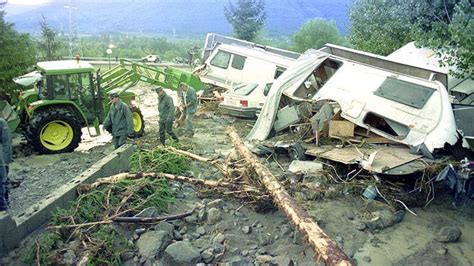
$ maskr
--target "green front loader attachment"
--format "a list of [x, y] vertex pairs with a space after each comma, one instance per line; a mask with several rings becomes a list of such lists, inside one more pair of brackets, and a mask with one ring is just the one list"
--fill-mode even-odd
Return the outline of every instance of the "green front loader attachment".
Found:
[[113, 68], [105, 72], [101, 76], [101, 86], [104, 92], [107, 93], [112, 90], [121, 87], [124, 91], [135, 85], [140, 81], [174, 90], [178, 90], [179, 83], [184, 82], [198, 90], [204, 89], [204, 84], [195, 76], [191, 73], [183, 70], [171, 67], [167, 67], [162, 69], [135, 62], [129, 60], [121, 59], [119, 64]]

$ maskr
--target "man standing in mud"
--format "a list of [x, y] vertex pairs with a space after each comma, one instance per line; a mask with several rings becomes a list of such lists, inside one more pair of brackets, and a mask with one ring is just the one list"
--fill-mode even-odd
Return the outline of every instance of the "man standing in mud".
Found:
[[128, 136], [132, 136], [134, 132], [133, 129], [133, 124], [132, 115], [129, 107], [125, 103], [120, 100], [117, 92], [109, 92], [109, 97], [111, 104], [109, 112], [106, 117], [103, 124], [104, 128], [112, 134], [113, 138], [113, 142], [116, 149], [125, 144]]
[[9, 169], [9, 165], [12, 161], [11, 134], [9, 130], [7, 122], [2, 118], [0, 118], [0, 139], [1, 143], [0, 148], [1, 148], [0, 155], [0, 211], [6, 211], [10, 203], [9, 192], [9, 180], [8, 175]]
[[172, 98], [164, 91], [163, 87], [159, 86], [155, 89], [158, 95], [159, 105], [158, 103], [159, 119], [159, 136], [161, 144], [165, 146], [165, 132], [169, 134], [175, 141], [179, 141], [178, 138], [172, 129], [173, 124], [175, 115], [175, 107]]
[[192, 122], [193, 118], [194, 115], [197, 110], [198, 102], [195, 89], [187, 84], [183, 83], [180, 83], [180, 88], [182, 92], [182, 103], [181, 108], [182, 112], [185, 112], [186, 118], [185, 116], [186, 128], [186, 135], [189, 137], [193, 137], [194, 133]]

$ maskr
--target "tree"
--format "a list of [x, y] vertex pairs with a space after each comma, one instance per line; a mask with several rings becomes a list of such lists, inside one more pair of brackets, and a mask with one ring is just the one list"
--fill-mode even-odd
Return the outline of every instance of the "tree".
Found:
[[474, 56], [472, 52], [474, 48], [474, 33], [473, 10], [468, 0], [407, 0], [403, 1], [395, 0], [355, 0], [349, 14], [352, 26], [351, 42], [358, 49], [383, 55], [390, 53], [411, 41], [416, 41], [416, 45], [431, 48], [438, 54], [441, 59], [440, 64], [452, 66], [458, 76], [473, 76], [474, 70]]
[[472, 7], [468, 0], [454, 1], [436, 1], [421, 6], [420, 11], [425, 16], [418, 16], [414, 21], [414, 26], [413, 35], [417, 45], [428, 47], [436, 51], [438, 56], [441, 58], [440, 65], [445, 66], [452, 66], [454, 70], [451, 73], [459, 77], [466, 76], [474, 78], [474, 7]]
[[343, 44], [343, 38], [341, 37], [339, 32], [334, 21], [327, 21], [323, 19], [312, 19], [304, 24], [292, 37], [293, 44], [292, 49], [297, 52], [303, 52], [308, 49], [313, 48], [318, 49], [322, 47], [327, 43], [338, 44]]
[[408, 11], [398, 7], [405, 1], [387, 0], [355, 0], [349, 12], [349, 16], [351, 21], [351, 33], [350, 40], [353, 45], [358, 49], [365, 51], [382, 55], [387, 55], [404, 45], [412, 40], [410, 32], [411, 30], [406, 13]]
[[35, 63], [35, 51], [31, 40], [28, 34], [21, 34], [15, 31], [12, 24], [6, 22], [4, 18], [5, 12], [0, 9], [0, 90], [0, 98], [6, 100], [10, 100], [15, 91], [18, 87], [12, 80], [13, 78], [26, 73]]
[[47, 18], [43, 15], [42, 16], [42, 21], [40, 22], [41, 30], [41, 39], [39, 42], [39, 47], [43, 54], [44, 59], [49, 60], [57, 59], [57, 53], [61, 46], [61, 42], [59, 40], [56, 35], [56, 32], [51, 28], [47, 22]]
[[265, 7], [264, 0], [238, 0], [236, 5], [229, 1], [228, 6], [225, 6], [224, 9], [225, 16], [228, 22], [232, 25], [234, 32], [234, 36], [237, 38], [249, 41], [253, 41], [257, 35], [259, 31], [263, 28], [266, 16], [264, 9]]

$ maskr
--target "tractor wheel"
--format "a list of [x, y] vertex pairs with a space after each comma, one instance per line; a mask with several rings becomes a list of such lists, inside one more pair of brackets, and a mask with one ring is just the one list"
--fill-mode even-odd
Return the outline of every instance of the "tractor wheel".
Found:
[[145, 122], [143, 118], [143, 116], [139, 108], [137, 107], [131, 107], [132, 116], [133, 124], [134, 134], [136, 137], [140, 137], [144, 134]]
[[30, 120], [26, 133], [27, 140], [38, 153], [45, 154], [49, 154], [70, 152], [77, 148], [81, 139], [82, 132], [81, 129], [81, 121], [69, 110], [62, 108], [55, 108], [47, 110], [41, 111], [35, 114], [34, 118]]

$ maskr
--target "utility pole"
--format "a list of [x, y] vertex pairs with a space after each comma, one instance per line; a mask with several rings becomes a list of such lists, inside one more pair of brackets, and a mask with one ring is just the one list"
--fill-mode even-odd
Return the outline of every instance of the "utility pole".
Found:
[[69, 5], [64, 6], [65, 9], [68, 9], [69, 13], [68, 16], [69, 20], [68, 31], [69, 53], [69, 57], [72, 58], [73, 54], [73, 49], [75, 48], [77, 40], [77, 25], [76, 21], [77, 17], [77, 12], [78, 6], [77, 8], [76, 0], [69, 0]]

